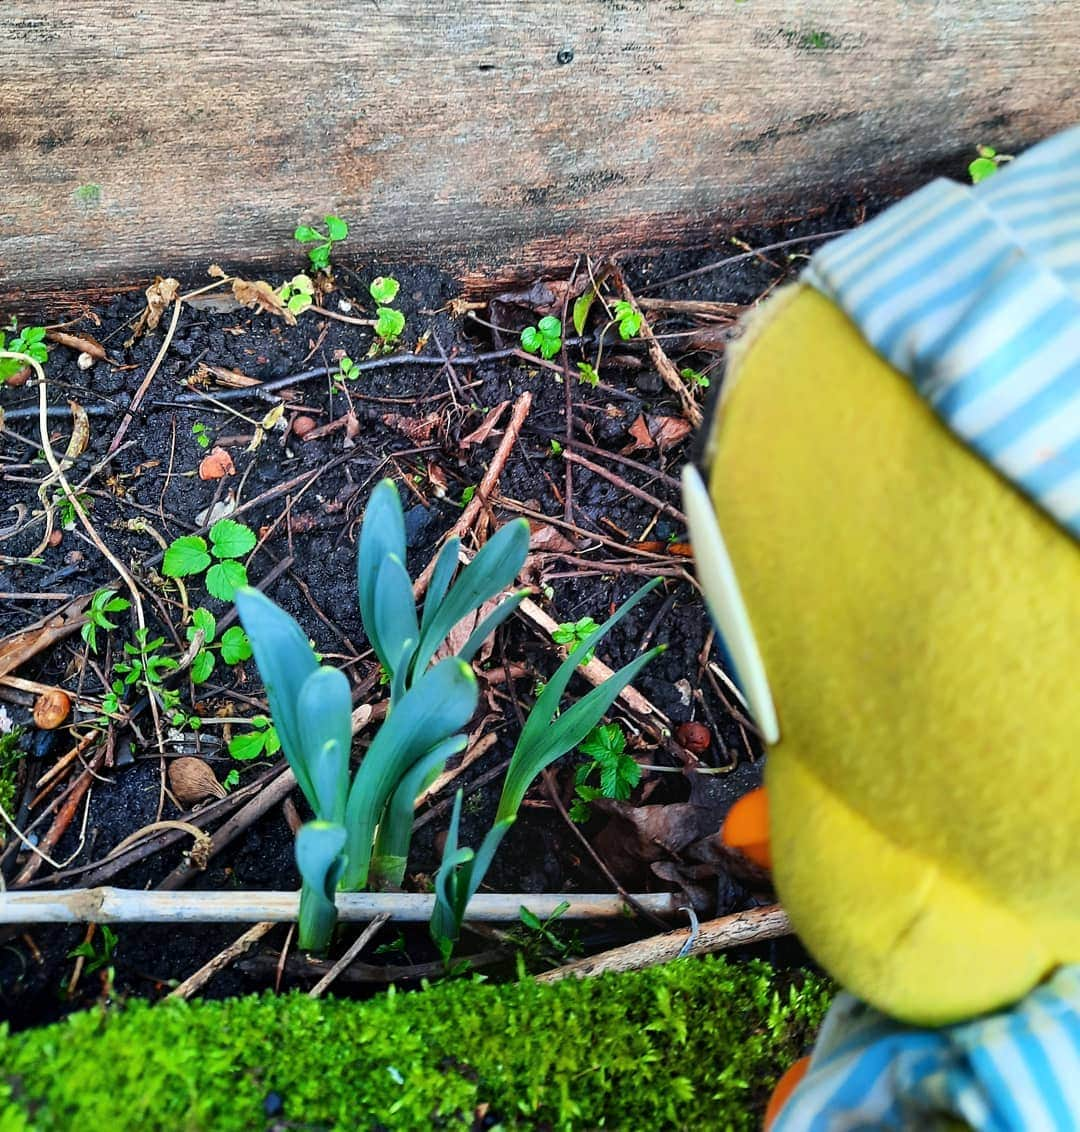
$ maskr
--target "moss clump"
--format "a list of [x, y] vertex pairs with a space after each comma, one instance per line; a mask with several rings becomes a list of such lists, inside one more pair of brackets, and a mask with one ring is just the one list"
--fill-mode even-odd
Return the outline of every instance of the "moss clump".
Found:
[[781, 1072], [803, 1051], [825, 1012], [829, 993], [826, 983], [807, 974], [794, 983], [760, 963], [735, 964], [711, 958], [686, 960], [644, 972], [544, 985], [531, 981], [499, 986], [453, 980], [414, 993], [389, 993], [367, 1002], [264, 995], [222, 1002], [135, 1004], [121, 1011], [79, 1013], [56, 1025], [12, 1036], [0, 1028], [0, 1131], [88, 1128], [245, 1131], [275, 1125], [308, 1129], [479, 1128], [482, 1117], [506, 1127], [756, 1129], [769, 1090]]

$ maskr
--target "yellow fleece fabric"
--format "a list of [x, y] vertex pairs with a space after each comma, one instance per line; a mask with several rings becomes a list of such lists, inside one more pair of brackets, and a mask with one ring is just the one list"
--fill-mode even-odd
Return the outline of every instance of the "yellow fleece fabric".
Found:
[[803, 286], [767, 311], [734, 364], [710, 449], [709, 488], [759, 644], [779, 718], [780, 738], [767, 763], [773, 862], [778, 893], [810, 951], [848, 989], [894, 1017], [925, 1025], [956, 1021], [1016, 1001], [1060, 963], [1080, 961], [1080, 699], [1080, 546], [951, 434], [904, 378], [874, 353], [845, 315], [819, 293]]

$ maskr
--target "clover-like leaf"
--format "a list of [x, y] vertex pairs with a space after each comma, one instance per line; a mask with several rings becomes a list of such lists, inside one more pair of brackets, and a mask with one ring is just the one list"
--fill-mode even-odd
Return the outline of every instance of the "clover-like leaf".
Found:
[[294, 239], [301, 243], [315, 242], [326, 238], [310, 226], [302, 225], [297, 227], [294, 233]]
[[242, 563], [232, 559], [227, 559], [213, 565], [207, 572], [205, 580], [206, 588], [211, 595], [223, 601], [232, 601], [237, 590], [248, 582], [246, 569]]
[[225, 518], [217, 521], [211, 528], [209, 534], [215, 558], [238, 558], [253, 549], [257, 541], [255, 533], [247, 526], [231, 519]]
[[183, 536], [173, 541], [165, 552], [162, 568], [163, 573], [169, 577], [184, 577], [201, 572], [210, 565], [211, 559], [207, 551], [207, 542], [201, 536]]

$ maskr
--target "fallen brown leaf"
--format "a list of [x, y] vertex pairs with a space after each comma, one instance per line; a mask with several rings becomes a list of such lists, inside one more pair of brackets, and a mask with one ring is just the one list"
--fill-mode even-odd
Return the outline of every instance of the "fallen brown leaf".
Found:
[[630, 435], [635, 441], [624, 449], [624, 453], [640, 449], [650, 449], [656, 446], [650, 432], [644, 414], [639, 414], [628, 430]]
[[530, 535], [529, 550], [534, 552], [551, 553], [576, 553], [577, 547], [572, 541], [550, 524], [538, 524], [530, 523], [531, 531]]
[[281, 317], [290, 326], [296, 326], [296, 318], [283, 301], [277, 290], [264, 280], [250, 281], [237, 278], [233, 280], [232, 289], [236, 300], [246, 307], [254, 308], [262, 312]]
[[49, 330], [46, 335], [47, 339], [58, 344], [80, 352], [86, 353], [95, 359], [105, 361], [109, 360], [105, 348], [94, 337], [87, 335], [75, 335], [57, 330]]
[[199, 467], [199, 479], [208, 480], [220, 479], [235, 473], [235, 466], [231, 457], [225, 449], [216, 446], [201, 461]]
[[425, 444], [430, 440], [441, 419], [439, 414], [429, 414], [421, 418], [404, 416], [392, 413], [383, 414], [382, 420], [384, 424], [402, 433], [417, 444]]

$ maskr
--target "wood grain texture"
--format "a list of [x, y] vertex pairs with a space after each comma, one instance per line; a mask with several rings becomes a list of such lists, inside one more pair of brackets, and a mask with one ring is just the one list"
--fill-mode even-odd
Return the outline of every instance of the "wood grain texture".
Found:
[[827, 203], [832, 193], [909, 186], [951, 161], [954, 174], [977, 141], [1017, 149], [1070, 123], [1076, 115], [1080, 9], [1074, 0], [870, 0], [843, 6], [827, 0], [483, 0], [438, 5], [412, 0], [161, 0], [157, 2], [8, 0], [0, 5], [0, 146], [5, 174], [0, 209], [0, 292], [39, 294], [81, 282], [136, 279], [148, 271], [201, 271], [212, 259], [234, 264], [297, 260], [292, 228], [332, 210], [350, 220], [350, 256], [437, 259], [462, 269], [499, 262], [542, 263], [586, 247], [595, 251], [694, 236]]

